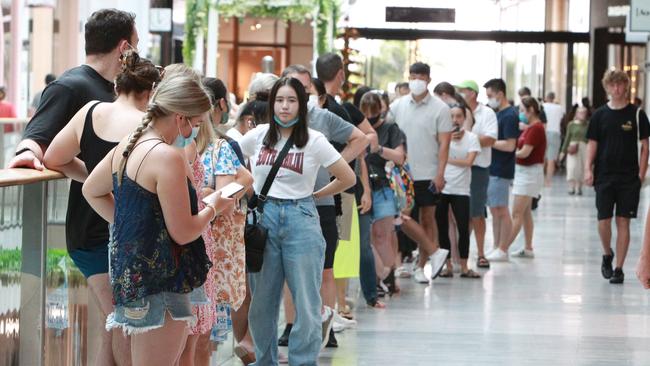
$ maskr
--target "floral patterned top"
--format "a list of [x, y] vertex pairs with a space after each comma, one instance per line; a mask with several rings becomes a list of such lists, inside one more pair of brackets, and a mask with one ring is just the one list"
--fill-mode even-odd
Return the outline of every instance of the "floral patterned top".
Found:
[[[243, 238], [245, 219], [244, 212], [236, 211], [231, 215], [219, 215], [213, 223], [203, 233], [207, 254], [214, 265], [210, 270], [204, 287], [211, 304], [194, 306], [193, 313], [197, 318], [197, 322], [190, 330], [190, 334], [205, 334], [210, 331], [217, 320], [216, 305], [227, 304], [236, 310], [240, 307], [246, 295], [245, 250]], [[209, 145], [197, 161], [203, 162], [202, 166], [193, 165], [194, 182], [201, 180], [204, 187], [215, 188], [215, 177], [219, 175], [235, 175], [241, 164], [234, 150], [228, 142], [223, 140], [217, 140]]]
[[[215, 176], [220, 175], [235, 175], [241, 164], [235, 153], [235, 152], [228, 142], [224, 140], [219, 140], [209, 144], [201, 156], [204, 172], [203, 187], [215, 188]], [[215, 154], [215, 148], [219, 148], [219, 152]]]
[[[181, 246], [174, 242], [166, 227], [158, 195], [144, 189], [124, 173], [121, 186], [117, 181], [117, 174], [113, 173], [113, 182], [115, 201], [115, 216], [111, 242], [109, 243], [110, 273], [114, 301], [116, 305], [123, 305], [147, 296], [163, 292], [188, 293], [205, 282], [211, 263], [205, 251], [205, 245], [201, 236], [191, 243]], [[188, 178], [191, 212], [195, 216], [198, 212], [196, 192]]]

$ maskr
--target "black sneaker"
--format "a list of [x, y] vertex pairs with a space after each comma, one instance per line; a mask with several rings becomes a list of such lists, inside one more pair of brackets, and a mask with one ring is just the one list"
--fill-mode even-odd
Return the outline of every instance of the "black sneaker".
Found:
[[285, 347], [289, 346], [289, 338], [292, 327], [292, 323], [287, 323], [283, 333], [279, 339], [278, 340], [278, 346]]
[[602, 275], [605, 279], [609, 279], [611, 278], [613, 273], [612, 264], [614, 256], [613, 251], [612, 254], [608, 255], [603, 255], [602, 259], [601, 270]]
[[613, 274], [609, 280], [610, 284], [622, 284], [624, 281], [624, 274], [621, 268], [615, 268]]
[[330, 328], [330, 332], [328, 341], [325, 347], [328, 348], [336, 348], [338, 347], [338, 343], [335, 337], [333, 329]]

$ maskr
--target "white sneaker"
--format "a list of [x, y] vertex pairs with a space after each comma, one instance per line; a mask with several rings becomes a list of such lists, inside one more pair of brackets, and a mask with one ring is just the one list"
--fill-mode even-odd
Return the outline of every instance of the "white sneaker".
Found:
[[509, 260], [508, 255], [509, 254], [499, 248], [498, 248], [489, 253], [486, 257], [486, 259], [491, 262], [506, 262]]
[[395, 276], [399, 278], [410, 278], [412, 275], [411, 271], [404, 266], [399, 266], [395, 271]]
[[332, 327], [335, 333], [341, 332], [342, 331], [346, 329], [354, 327], [354, 326], [358, 323], [354, 320], [347, 319], [343, 317], [336, 312], [334, 312], [333, 324]]
[[322, 336], [321, 351], [325, 346], [329, 339], [329, 335], [332, 325], [335, 312], [329, 306], [324, 306], [324, 309], [321, 314], [322, 320]]
[[523, 248], [522, 249], [515, 251], [510, 252], [510, 255], [514, 257], [527, 258], [533, 258], [535, 257], [534, 252], [533, 250], [530, 250]]
[[432, 275], [432, 279], [434, 279], [438, 276], [442, 269], [447, 259], [450, 250], [440, 248], [430, 256]]
[[429, 284], [429, 281], [425, 275], [424, 272], [423, 268], [417, 268], [414, 272], [414, 278], [417, 283], [428, 284]]

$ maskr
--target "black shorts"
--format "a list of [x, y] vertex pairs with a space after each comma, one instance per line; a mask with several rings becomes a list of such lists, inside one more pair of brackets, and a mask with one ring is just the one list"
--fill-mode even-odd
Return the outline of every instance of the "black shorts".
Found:
[[428, 188], [432, 185], [430, 180], [423, 180], [419, 181], [414, 181], [415, 203], [420, 207], [425, 207], [434, 206], [438, 204], [440, 200], [440, 194], [431, 192], [432, 191]]
[[632, 177], [608, 177], [600, 179], [595, 186], [596, 198], [596, 205], [598, 212], [598, 220], [603, 220], [612, 218], [615, 209], [615, 214], [617, 217], [630, 218], [636, 218], [640, 196], [641, 183], [637, 175]]
[[329, 269], [333, 268], [335, 252], [337, 247], [339, 237], [338, 232], [336, 209], [335, 206], [316, 206], [320, 217], [320, 225], [326, 244], [325, 254], [324, 269]]

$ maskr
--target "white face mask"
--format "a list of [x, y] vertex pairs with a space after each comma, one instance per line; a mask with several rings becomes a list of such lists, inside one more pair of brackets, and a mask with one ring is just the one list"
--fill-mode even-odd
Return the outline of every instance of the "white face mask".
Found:
[[309, 98], [308, 103], [308, 107], [310, 110], [312, 106], [316, 107], [317, 108], [321, 108], [319, 104], [318, 96], [314, 95], [310, 95]]
[[495, 98], [490, 98], [488, 101], [488, 106], [493, 109], [497, 109], [500, 105], [499, 101]]
[[423, 93], [427, 91], [427, 82], [423, 80], [418, 79], [414, 79], [409, 81], [409, 88], [411, 92], [414, 96], [418, 96], [423, 94]]

